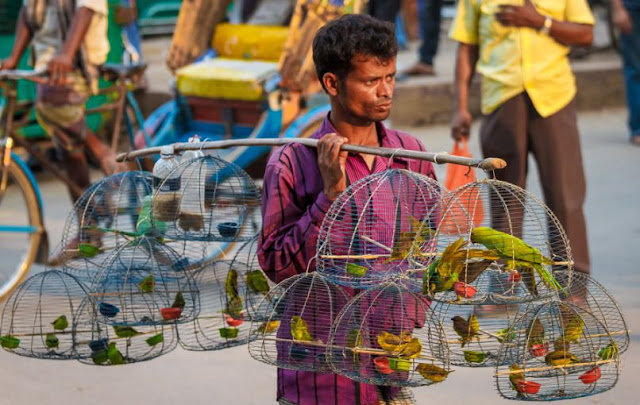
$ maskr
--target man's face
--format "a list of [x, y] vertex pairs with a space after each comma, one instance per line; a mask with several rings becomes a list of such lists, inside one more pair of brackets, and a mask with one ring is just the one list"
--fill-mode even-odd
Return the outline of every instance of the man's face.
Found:
[[389, 116], [392, 103], [392, 98], [395, 85], [396, 63], [396, 57], [386, 60], [381, 60], [373, 56], [357, 54], [351, 61], [353, 68], [345, 79], [339, 81], [336, 98], [345, 115], [363, 124], [385, 120]]

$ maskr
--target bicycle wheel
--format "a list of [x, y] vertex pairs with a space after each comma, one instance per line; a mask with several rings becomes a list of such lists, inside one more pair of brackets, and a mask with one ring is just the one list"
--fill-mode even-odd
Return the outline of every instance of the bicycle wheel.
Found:
[[[0, 267], [0, 301], [7, 297], [19, 284], [26, 276], [37, 255], [39, 246], [43, 233], [44, 226], [42, 220], [41, 208], [35, 191], [29, 177], [22, 166], [12, 159], [8, 168], [6, 186], [4, 190], [0, 189], [0, 256], [2, 260]], [[0, 165], [0, 176], [5, 168]]]

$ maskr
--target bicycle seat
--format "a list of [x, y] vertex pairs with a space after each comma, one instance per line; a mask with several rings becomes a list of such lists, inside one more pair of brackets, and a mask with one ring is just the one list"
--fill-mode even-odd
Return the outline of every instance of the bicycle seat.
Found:
[[140, 75], [145, 71], [147, 67], [147, 63], [138, 63], [126, 65], [122, 64], [106, 63], [100, 66], [100, 72], [107, 80], [122, 79], [130, 79]]

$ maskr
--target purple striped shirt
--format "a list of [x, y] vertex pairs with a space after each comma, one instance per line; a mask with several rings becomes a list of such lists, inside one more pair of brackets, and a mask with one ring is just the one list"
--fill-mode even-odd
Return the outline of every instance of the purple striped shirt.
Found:
[[[291, 144], [276, 150], [271, 157], [265, 171], [263, 187], [263, 226], [258, 245], [258, 258], [261, 266], [267, 275], [277, 283], [300, 273], [314, 269], [315, 263], [310, 263], [316, 253], [317, 238], [322, 221], [332, 203], [323, 192], [324, 186], [317, 162], [317, 150], [298, 144]], [[375, 386], [355, 382], [345, 377], [333, 374], [278, 369], [278, 399], [283, 398], [298, 405], [353, 404], [377, 405], [378, 401]], [[372, 173], [381, 172], [388, 169], [405, 169], [423, 174], [435, 179], [435, 172], [431, 163], [427, 162], [396, 157], [389, 164], [389, 158], [376, 156], [372, 171], [359, 154], [349, 154], [346, 163], [347, 180], [352, 183]], [[382, 147], [424, 151], [424, 147], [416, 138], [401, 132], [385, 128], [383, 124], [377, 123], [377, 131]], [[310, 137], [318, 139], [329, 133], [337, 133], [327, 116], [320, 129]]]

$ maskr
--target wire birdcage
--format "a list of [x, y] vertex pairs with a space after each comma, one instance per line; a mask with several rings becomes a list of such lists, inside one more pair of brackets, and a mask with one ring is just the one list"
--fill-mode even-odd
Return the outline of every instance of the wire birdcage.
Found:
[[5, 304], [0, 325], [0, 345], [6, 350], [19, 355], [41, 359], [74, 359], [82, 355], [76, 351], [76, 342], [87, 338], [87, 331], [75, 328], [74, 323], [76, 313], [87, 295], [87, 288], [82, 282], [73, 276], [58, 270], [48, 270], [32, 276], [21, 284], [8, 299]]
[[455, 366], [474, 367], [491, 367], [497, 364], [501, 343], [510, 339], [513, 335], [508, 331], [519, 314], [521, 304], [481, 305], [463, 305], [434, 301], [432, 307], [442, 325], [446, 335], [450, 354], [451, 364]]
[[450, 372], [449, 349], [444, 331], [435, 313], [430, 307], [431, 302], [421, 295], [415, 293], [408, 287], [396, 281], [389, 281], [362, 292], [350, 301], [337, 317], [330, 338], [327, 352], [329, 362], [334, 372], [348, 377], [353, 380], [379, 386], [419, 386], [430, 385], [445, 380]]
[[[420, 259], [434, 255], [436, 247], [434, 237], [442, 208], [442, 195], [447, 192], [436, 181], [426, 176], [405, 170], [393, 169], [365, 177], [349, 186], [334, 202], [326, 215], [319, 232], [317, 247], [317, 271], [338, 284], [359, 288], [368, 288], [393, 275], [405, 273], [414, 268], [414, 256]], [[408, 272], [414, 275], [419, 283], [419, 273]]]
[[611, 389], [617, 382], [619, 374], [619, 354], [609, 330], [590, 312], [568, 302], [553, 301], [539, 305], [533, 305], [516, 320], [511, 329], [512, 339], [504, 341], [500, 351], [498, 365], [496, 371], [496, 384], [499, 392], [504, 398], [542, 401], [568, 399], [592, 395]]
[[423, 291], [440, 301], [474, 304], [494, 304], [526, 302], [553, 297], [562, 288], [553, 275], [554, 271], [563, 269], [571, 273], [574, 267], [568, 240], [556, 216], [535, 196], [523, 189], [509, 183], [487, 179], [471, 183], [453, 191], [447, 201], [437, 233], [437, 256], [424, 273]]
[[277, 299], [266, 296], [259, 308], [259, 318], [266, 320], [252, 321], [251, 334], [257, 334], [259, 339], [249, 342], [249, 353], [255, 360], [284, 369], [313, 371], [319, 373], [332, 371], [326, 359], [327, 345], [333, 324], [340, 311], [347, 303], [349, 299], [345, 289], [319, 274], [314, 272], [301, 274], [285, 280], [272, 289], [274, 295]]
[[92, 185], [76, 202], [65, 224], [61, 242], [55, 255], [65, 259], [62, 264], [64, 271], [89, 282], [98, 272], [104, 260], [114, 251], [129, 241], [128, 234], [136, 234], [138, 230], [138, 222], [146, 200], [148, 205], [153, 192], [152, 185], [152, 174], [147, 172], [133, 171], [110, 176]]
[[129, 364], [153, 359], [172, 351], [177, 347], [177, 338], [174, 324], [161, 324], [141, 326], [126, 326], [110, 325], [100, 322], [99, 308], [95, 306], [92, 300], [86, 298], [82, 303], [76, 316], [74, 327], [83, 331], [82, 339], [76, 339], [76, 350], [80, 353], [79, 362], [90, 365], [111, 366]]
[[121, 326], [134, 326], [189, 322], [197, 316], [200, 308], [198, 290], [191, 271], [185, 265], [183, 258], [170, 248], [154, 238], [140, 237], [129, 242], [115, 251], [104, 262], [100, 275], [95, 278], [91, 286], [89, 296], [95, 303], [99, 321], [106, 324]]
[[[183, 162], [174, 170], [178, 172], [180, 179], [180, 189], [175, 191], [163, 191], [163, 185], [167, 180], [162, 181], [154, 195], [152, 212], [155, 220], [167, 222], [166, 236], [171, 239], [213, 242], [245, 241], [254, 237], [259, 231], [250, 220], [252, 212], [260, 208], [260, 191], [247, 173], [234, 164], [213, 156], [203, 156]], [[173, 172], [168, 178], [178, 177]]]
[[604, 286], [596, 280], [587, 274], [576, 271], [571, 273], [564, 271], [558, 271], [554, 273], [560, 284], [568, 286], [565, 290], [559, 292], [559, 299], [563, 301], [569, 302], [594, 315], [608, 330], [616, 344], [619, 354], [624, 353], [628, 348], [630, 339], [628, 326], [620, 307], [614, 298]]

